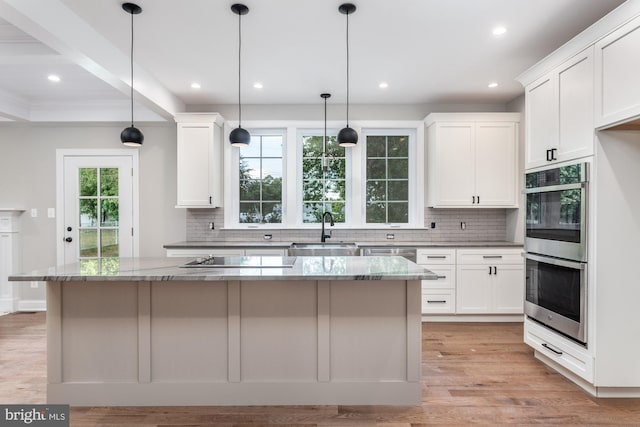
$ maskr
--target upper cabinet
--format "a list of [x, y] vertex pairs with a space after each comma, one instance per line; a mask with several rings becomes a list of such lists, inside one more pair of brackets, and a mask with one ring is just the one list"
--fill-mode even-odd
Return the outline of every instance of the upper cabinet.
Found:
[[544, 165], [592, 155], [594, 143], [593, 108], [594, 79], [593, 48], [590, 47], [537, 80], [526, 86], [526, 135], [525, 168], [528, 169]]
[[517, 188], [518, 176], [517, 160], [518, 146], [517, 139], [520, 114], [513, 113], [433, 113], [425, 119], [427, 127], [427, 198], [428, 206], [446, 208], [459, 207], [478, 208], [517, 207]]
[[610, 33], [595, 44], [596, 72], [596, 84], [595, 124], [596, 128], [602, 129], [635, 120], [637, 125], [640, 118], [640, 85], [638, 81], [640, 74], [640, 17], [636, 17], [625, 25]]
[[175, 120], [177, 124], [177, 200], [176, 207], [185, 208], [210, 208], [223, 206], [223, 173], [222, 128], [223, 120], [220, 115], [213, 113], [182, 113], [176, 115]]

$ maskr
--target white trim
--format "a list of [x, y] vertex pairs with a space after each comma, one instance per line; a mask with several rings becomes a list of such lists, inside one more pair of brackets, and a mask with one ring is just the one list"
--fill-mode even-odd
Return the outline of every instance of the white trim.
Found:
[[139, 239], [140, 233], [139, 210], [139, 151], [134, 149], [56, 149], [56, 210], [57, 214], [56, 219], [56, 257], [58, 266], [64, 264], [64, 211], [64, 159], [67, 157], [101, 157], [110, 156], [131, 157], [133, 171], [132, 182], [132, 206], [133, 214], [132, 225], [134, 230], [133, 243], [133, 257], [139, 257]]
[[438, 315], [432, 314], [428, 315], [422, 314], [422, 322], [494, 322], [498, 323], [507, 322], [511, 323], [516, 322], [520, 323], [524, 322], [524, 314], [502, 314], [470, 315], [451, 314], [449, 315]]
[[46, 311], [46, 299], [39, 299], [37, 300], [19, 300], [17, 303], [17, 310], [15, 311], [21, 312], [44, 311]]

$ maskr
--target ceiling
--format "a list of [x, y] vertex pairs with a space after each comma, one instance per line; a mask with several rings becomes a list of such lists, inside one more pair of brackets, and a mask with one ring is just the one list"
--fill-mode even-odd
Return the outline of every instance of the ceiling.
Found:
[[[399, 104], [468, 103], [505, 104], [524, 92], [514, 78], [623, 2], [623, 0], [370, 0], [355, 2], [358, 11], [349, 16], [350, 40], [350, 104]], [[122, 10], [120, 0], [0, 0], [0, 121], [125, 121], [129, 115], [129, 80], [130, 15]], [[238, 103], [238, 17], [229, 10], [233, 1], [209, 0], [137, 0], [144, 12], [135, 16], [135, 120], [166, 120], [194, 105], [221, 105]], [[346, 16], [338, 12], [339, 0], [246, 0], [250, 12], [242, 17], [242, 104], [319, 104], [322, 91], [332, 93], [331, 103], [346, 103]], [[503, 36], [493, 36], [492, 28], [503, 25], [507, 30]], [[61, 77], [57, 84], [46, 79], [50, 73]], [[262, 82], [263, 89], [254, 89], [254, 82]], [[193, 81], [202, 85], [200, 89], [190, 88]], [[384, 90], [378, 87], [382, 81], [389, 85]], [[498, 87], [488, 88], [490, 82], [498, 82]]]

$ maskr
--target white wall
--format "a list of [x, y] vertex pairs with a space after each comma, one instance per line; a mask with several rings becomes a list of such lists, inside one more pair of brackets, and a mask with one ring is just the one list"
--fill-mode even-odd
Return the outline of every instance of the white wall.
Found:
[[[47, 208], [56, 207], [56, 148], [123, 148], [118, 137], [125, 124], [8, 124], [2, 123], [0, 129], [0, 206], [27, 209], [21, 217], [22, 261], [23, 271], [48, 267], [56, 264], [56, 220], [47, 218]], [[184, 240], [186, 235], [184, 210], [174, 208], [176, 193], [176, 124], [136, 124], [145, 134], [145, 142], [140, 151], [139, 175], [140, 179], [140, 256], [164, 256], [163, 244]], [[25, 299], [44, 299], [44, 289], [33, 289], [25, 285], [21, 289], [21, 297]], [[31, 218], [28, 211], [33, 208], [38, 209], [38, 218]]]
[[[519, 209], [511, 209], [507, 210], [506, 240], [523, 243], [524, 241], [524, 223], [526, 204], [526, 200], [524, 194], [519, 194]], [[524, 164], [525, 142], [525, 97], [524, 94], [507, 104], [507, 111], [512, 112], [521, 112], [521, 120], [519, 128], [519, 154], [518, 161], [519, 181], [518, 189], [524, 188]]]

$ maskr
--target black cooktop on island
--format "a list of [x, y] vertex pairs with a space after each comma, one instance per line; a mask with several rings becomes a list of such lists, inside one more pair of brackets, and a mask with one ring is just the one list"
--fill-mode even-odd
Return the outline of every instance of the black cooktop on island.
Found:
[[218, 256], [214, 257], [199, 258], [181, 266], [187, 268], [291, 268], [295, 262], [296, 257], [280, 256]]

